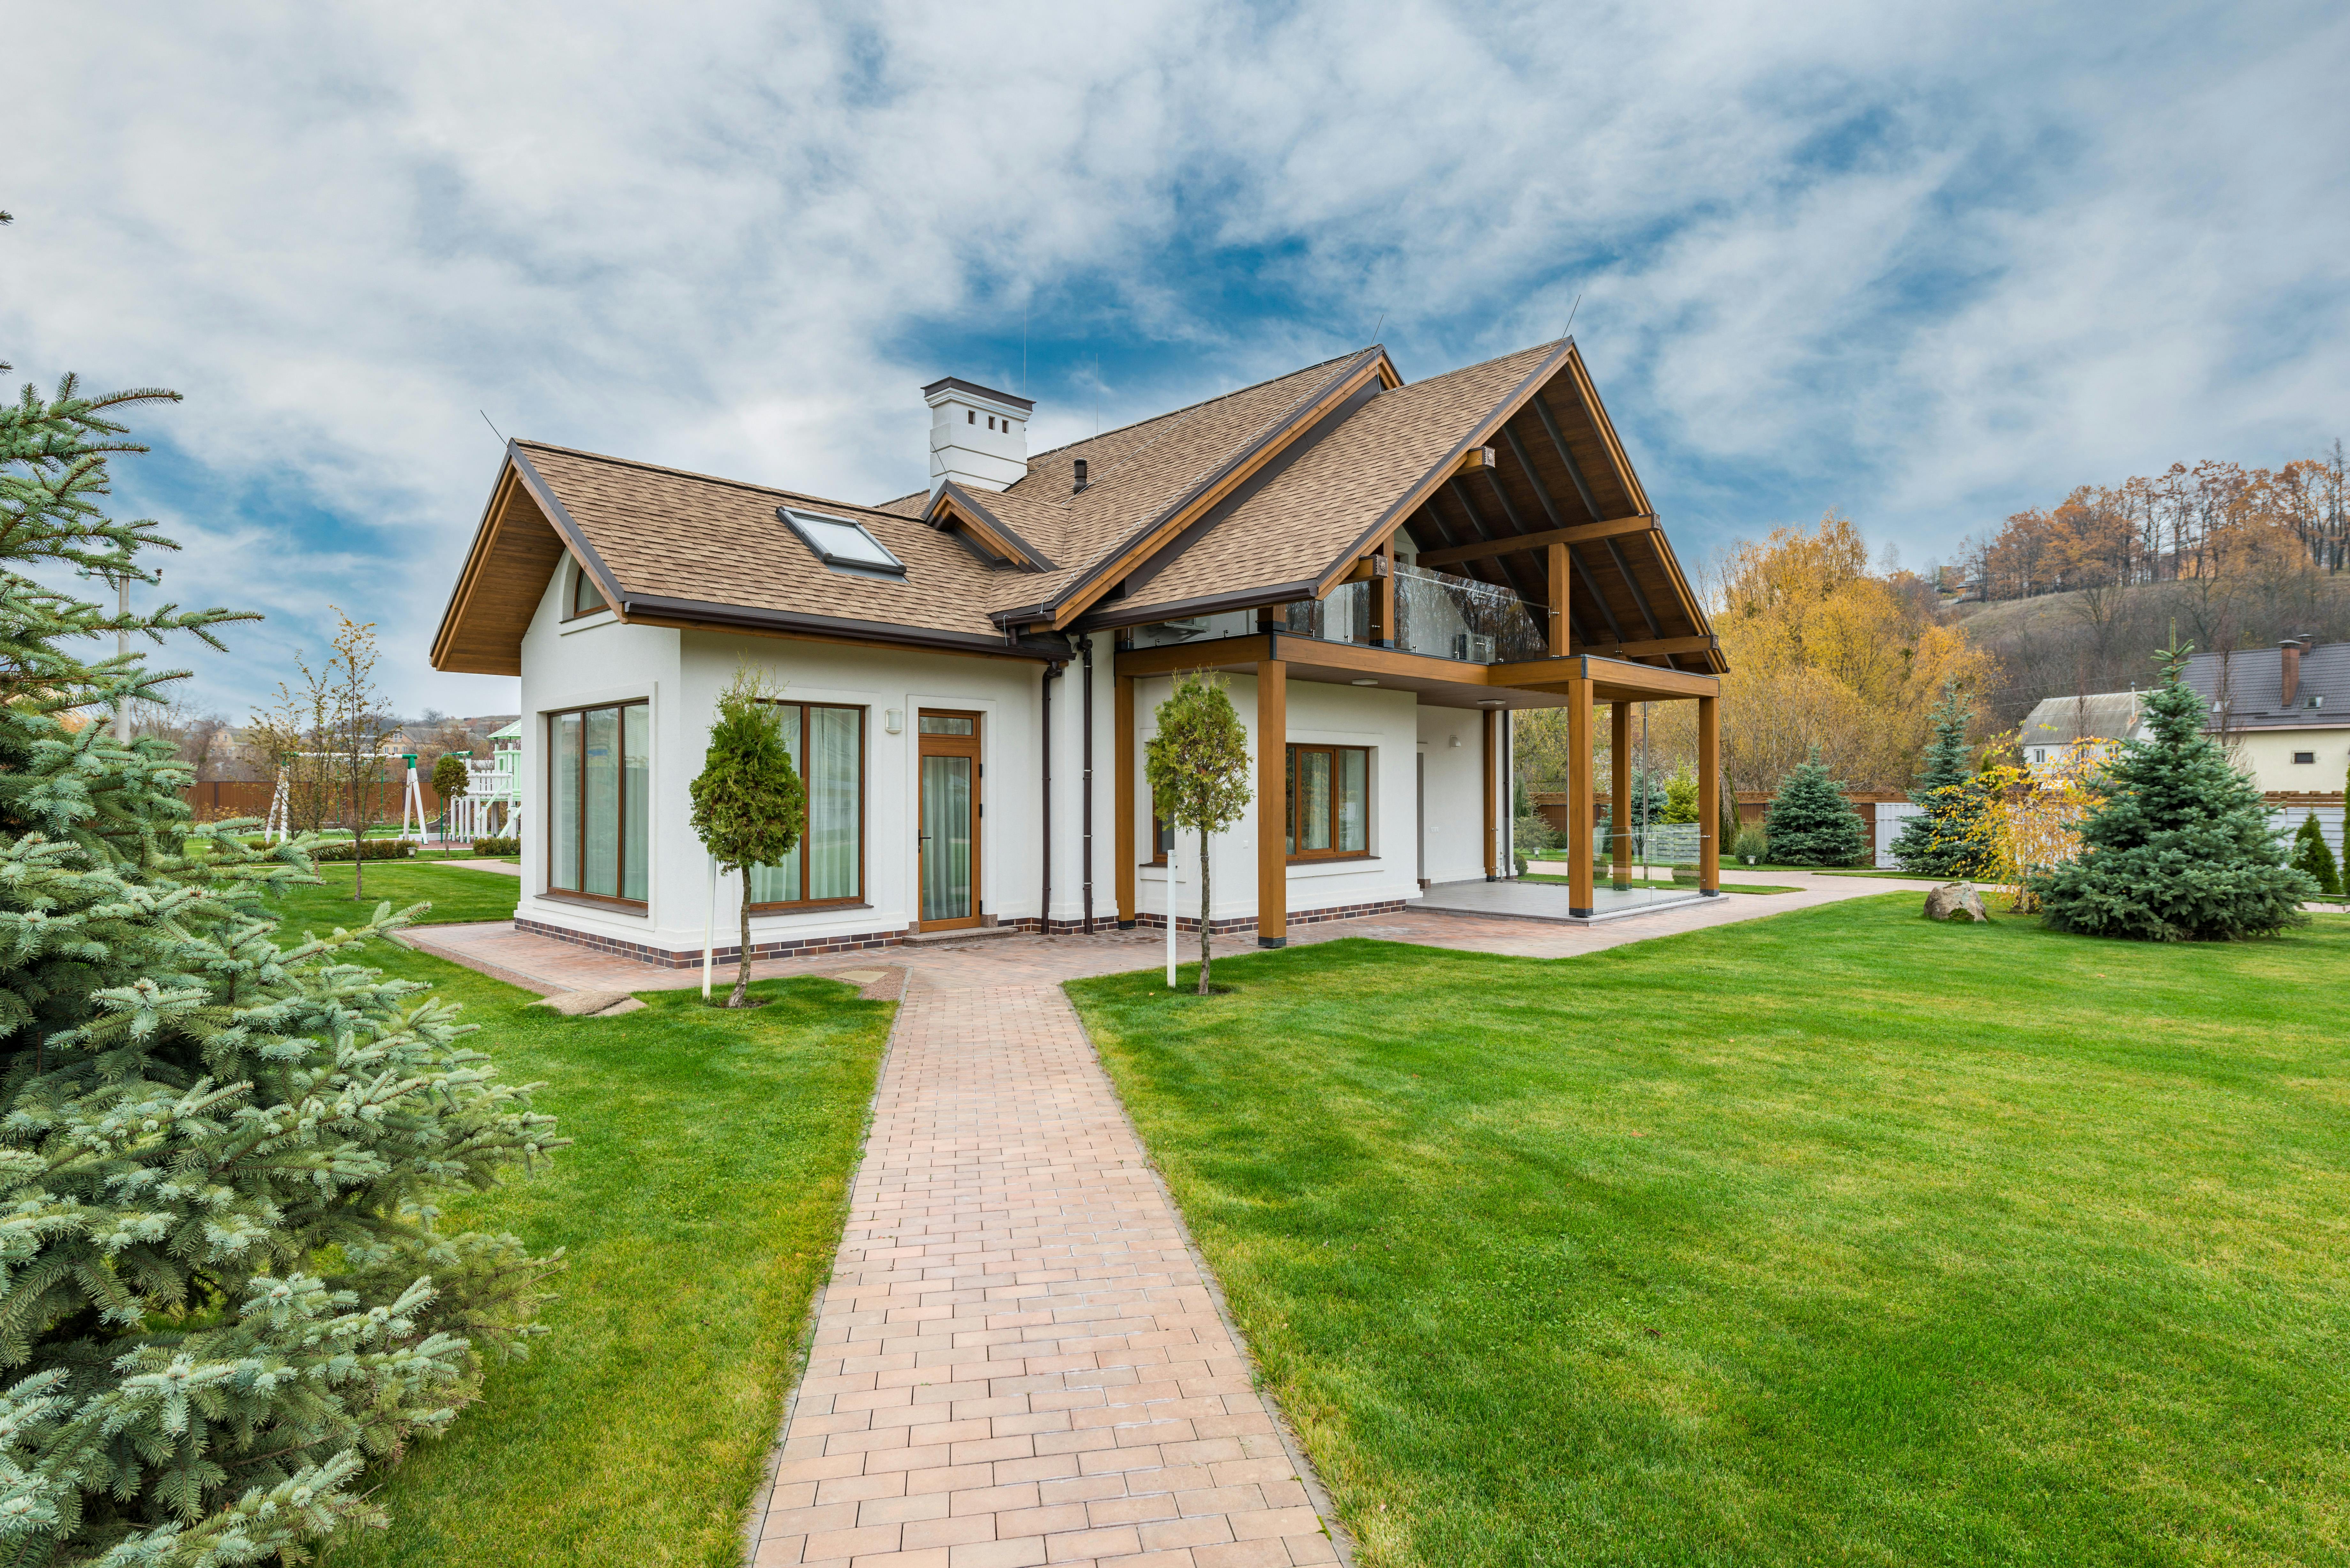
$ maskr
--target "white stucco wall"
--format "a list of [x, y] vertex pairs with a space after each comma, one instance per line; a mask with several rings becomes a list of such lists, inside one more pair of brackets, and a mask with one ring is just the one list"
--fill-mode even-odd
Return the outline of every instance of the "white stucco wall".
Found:
[[[2227, 737], [2231, 754], [2263, 791], [2334, 793], [2343, 791], [2350, 768], [2350, 729], [2321, 729], [2235, 732]], [[2295, 753], [2314, 753], [2314, 762], [2297, 764], [2293, 759]]]
[[[520, 918], [677, 953], [701, 947], [709, 901], [708, 860], [691, 827], [689, 784], [701, 767], [715, 700], [743, 661], [764, 670], [791, 698], [867, 709], [863, 906], [754, 916], [754, 943], [901, 930], [918, 919], [918, 712], [928, 707], [983, 715], [980, 911], [1005, 922], [1038, 916], [1043, 898], [1041, 665], [1038, 661], [619, 625], [608, 612], [565, 623], [568, 564], [550, 584], [523, 644], [521, 780], [525, 810]], [[1479, 711], [1419, 706], [1409, 691], [1291, 681], [1285, 742], [1368, 746], [1373, 753], [1369, 857], [1290, 867], [1288, 908], [1302, 910], [1419, 898], [1420, 876], [1438, 881], [1482, 877]], [[651, 735], [649, 889], [643, 911], [548, 895], [547, 714], [578, 707], [640, 700], [650, 704]], [[1074, 662], [1052, 684], [1053, 921], [1076, 921], [1084, 913], [1082, 664]], [[1118, 884], [1112, 639], [1097, 635], [1093, 650], [1093, 913], [1114, 923]], [[1257, 911], [1255, 809], [1213, 843], [1213, 919], [1250, 918]], [[1139, 753], [1172, 680], [1159, 676], [1135, 686], [1137, 858], [1149, 857], [1149, 798]], [[1145, 864], [1137, 869], [1138, 911], [1158, 915], [1167, 909], [1166, 871]], [[740, 878], [721, 880], [715, 919], [720, 942], [729, 944], [739, 917]], [[1229, 690], [1255, 745], [1255, 680], [1235, 675]], [[1197, 883], [1188, 872], [1179, 890], [1178, 914], [1197, 914]], [[1425, 869], [1418, 770], [1426, 757]]]

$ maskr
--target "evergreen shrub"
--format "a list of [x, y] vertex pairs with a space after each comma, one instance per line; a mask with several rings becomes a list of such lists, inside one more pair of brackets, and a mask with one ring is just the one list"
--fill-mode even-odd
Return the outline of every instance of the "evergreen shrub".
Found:
[[1734, 855], [1739, 860], [1752, 863], [1761, 862], [1769, 857], [1769, 845], [1766, 833], [1761, 826], [1750, 824], [1741, 827], [1734, 841]]
[[2312, 878], [2324, 896], [2340, 897], [2343, 892], [2343, 884], [2335, 857], [2326, 842], [2319, 821], [2314, 815], [2304, 818], [2295, 834], [2292, 866]]
[[471, 840], [471, 848], [473, 855], [483, 857], [494, 857], [520, 855], [521, 850], [519, 838], [511, 836], [484, 836]]
[[1852, 866], [1870, 858], [1866, 826], [1845, 795], [1840, 784], [1829, 775], [1814, 747], [1809, 758], [1784, 775], [1764, 826], [1768, 857], [1774, 863], [1789, 865]]
[[2146, 700], [2145, 721], [2152, 739], [2123, 742], [2105, 769], [2103, 802], [2081, 824], [2079, 857], [2029, 880], [2049, 927], [2092, 935], [2159, 940], [2209, 940], [2269, 935], [2306, 921], [2299, 903], [2320, 896], [2319, 883], [2287, 863], [2282, 834], [2272, 828], [2262, 794], [2204, 731], [2205, 701], [2181, 680], [2188, 649], [2165, 649], [2163, 681]]
[[1908, 798], [1924, 811], [1907, 819], [1890, 845], [1890, 852], [1904, 872], [1953, 879], [1972, 879], [1986, 876], [1991, 868], [1988, 836], [1980, 827], [1990, 803], [1971, 767], [1966, 738], [1968, 710], [1955, 684], [1947, 685], [1931, 716], [1932, 733]]

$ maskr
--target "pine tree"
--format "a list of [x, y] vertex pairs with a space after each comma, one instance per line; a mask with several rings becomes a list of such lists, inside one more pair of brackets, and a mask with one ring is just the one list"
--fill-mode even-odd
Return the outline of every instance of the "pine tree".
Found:
[[1764, 825], [1771, 862], [1785, 865], [1851, 866], [1868, 859], [1869, 848], [1865, 826], [1846, 797], [1840, 784], [1829, 776], [1814, 746], [1808, 760], [1794, 768], [1783, 780]]
[[1667, 824], [1697, 823], [1699, 803], [1697, 780], [1685, 764], [1676, 770], [1665, 784], [1665, 803], [1660, 820]]
[[147, 521], [118, 522], [103, 513], [109, 455], [137, 452], [113, 411], [174, 395], [151, 390], [85, 398], [68, 377], [47, 400], [29, 387], [0, 413], [0, 1168], [7, 1219], [0, 1232], [0, 1562], [198, 1566], [284, 1556], [342, 1523], [382, 1519], [357, 1485], [365, 1464], [445, 1427], [475, 1390], [484, 1356], [520, 1351], [547, 1266], [510, 1237], [436, 1234], [432, 1216], [449, 1189], [483, 1186], [557, 1142], [525, 1092], [499, 1083], [452, 1006], [358, 963], [364, 944], [405, 922], [383, 904], [366, 926], [279, 950], [267, 896], [314, 877], [307, 840], [253, 851], [242, 822], [193, 826], [181, 795], [190, 774], [163, 740], [115, 741], [108, 725], [68, 719], [145, 700], [186, 671], [150, 670], [134, 653], [86, 662], [71, 648], [120, 630], [160, 644], [178, 631], [221, 648], [218, 627], [254, 617], [216, 609], [119, 615], [47, 587], [70, 567], [154, 583], [141, 552], [175, 547]]
[[[1246, 733], [1220, 681], [1210, 676], [1194, 673], [1180, 677], [1170, 697], [1156, 710], [1157, 733], [1146, 744], [1146, 775], [1160, 813], [1179, 828], [1191, 827], [1199, 834], [1201, 965], [1197, 994], [1207, 995], [1211, 958], [1209, 836], [1235, 823], [1253, 797], [1247, 780], [1249, 756]], [[1169, 922], [1174, 921], [1170, 878]]]
[[2148, 940], [2221, 940], [2271, 934], [2305, 920], [2298, 904], [2319, 895], [2318, 884], [2289, 865], [2259, 788], [2203, 731], [2204, 701], [2181, 679], [2189, 650], [2175, 646], [2157, 656], [2163, 663], [2163, 682], [2147, 699], [2144, 717], [2152, 739], [2123, 742], [2105, 770], [2105, 801], [2080, 826], [2084, 849], [2079, 857], [2030, 881], [2049, 927], [2088, 934]]
[[1889, 848], [1898, 865], [1911, 874], [1969, 879], [1986, 874], [1981, 835], [1978, 828], [1988, 805], [1977, 783], [1966, 738], [1968, 710], [1955, 683], [1949, 683], [1931, 715], [1932, 733], [1908, 798], [1925, 810], [1905, 822]]
[[737, 980], [725, 1005], [731, 1008], [747, 1007], [752, 962], [750, 869], [780, 864], [799, 843], [806, 826], [806, 794], [784, 738], [782, 711], [774, 700], [778, 693], [746, 665], [719, 699], [702, 771], [691, 784], [691, 825], [722, 869], [742, 872], [745, 885], [741, 906]]
[[2340, 897], [2343, 889], [2339, 869], [2334, 854], [2325, 841], [2320, 821], [2314, 815], [2304, 817], [2296, 833], [2292, 866], [2313, 878], [2324, 895]]

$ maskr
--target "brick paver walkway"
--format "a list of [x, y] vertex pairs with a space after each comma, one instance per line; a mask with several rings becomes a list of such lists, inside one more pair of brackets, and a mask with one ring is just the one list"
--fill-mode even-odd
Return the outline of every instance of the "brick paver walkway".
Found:
[[[831, 1282], [820, 1301], [811, 1358], [749, 1525], [752, 1563], [949, 1568], [1095, 1563], [1149, 1568], [1236, 1568], [1345, 1561], [1344, 1539], [1325, 1532], [1315, 1480], [1253, 1387], [1248, 1361], [1059, 982], [1153, 966], [1163, 951], [1163, 932], [1110, 930], [1093, 937], [1014, 937], [755, 964], [758, 977], [902, 967], [906, 987]], [[1523, 956], [1555, 957], [1899, 888], [1924, 893], [1918, 883], [1772, 874], [1804, 889], [1780, 897], [1736, 896], [1588, 927], [1420, 910], [1295, 929], [1295, 942], [1363, 936]], [[698, 986], [699, 971], [660, 970], [497, 924], [418, 929], [414, 945], [541, 992]], [[1253, 950], [1245, 932], [1223, 943], [1227, 954]]]
[[1069, 1004], [1051, 981], [946, 989], [916, 973], [897, 1023], [835, 1273], [819, 1306], [814, 1345], [758, 1521], [754, 1563], [962, 1568], [1094, 1563], [1168, 1568], [1234, 1568], [1337, 1562], [1337, 1553], [1163, 1191]]

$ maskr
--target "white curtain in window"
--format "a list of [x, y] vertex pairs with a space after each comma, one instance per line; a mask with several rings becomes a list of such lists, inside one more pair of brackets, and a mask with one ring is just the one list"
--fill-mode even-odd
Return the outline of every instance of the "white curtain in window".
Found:
[[861, 711], [856, 709], [818, 707], [808, 710], [808, 757], [804, 771], [808, 800], [804, 853], [807, 859], [808, 898], [814, 899], [853, 898], [858, 895]]

